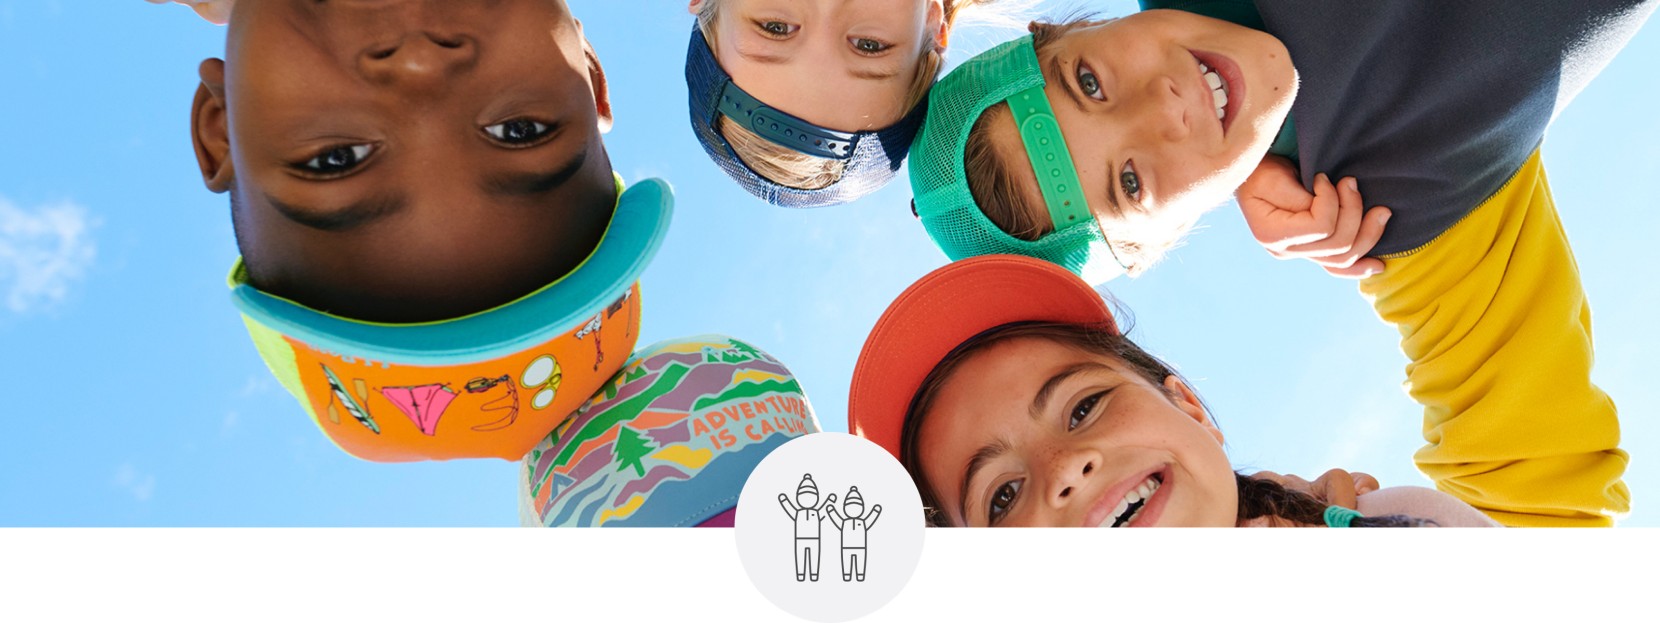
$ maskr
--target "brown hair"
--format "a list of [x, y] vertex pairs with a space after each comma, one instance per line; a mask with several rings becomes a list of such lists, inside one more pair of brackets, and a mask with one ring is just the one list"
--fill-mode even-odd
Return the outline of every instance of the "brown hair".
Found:
[[[1020, 154], [1003, 154], [992, 144], [992, 125], [1012, 121], [1012, 114], [1006, 103], [999, 102], [985, 109], [970, 130], [964, 153], [964, 169], [971, 196], [986, 218], [1007, 234], [1021, 240], [1036, 241], [1055, 230], [1039, 200], [1034, 207], [1026, 194], [1026, 183], [1019, 173], [1030, 169], [1030, 164]], [[1197, 221], [1197, 213], [1140, 224], [1117, 222], [1100, 224], [1114, 254], [1132, 277], [1148, 269], [1179, 243]], [[1033, 21], [1027, 26], [1033, 37], [1034, 47], [1041, 60], [1047, 47], [1071, 31], [1089, 23], [1087, 16], [1073, 16], [1056, 23]]]
[[[719, 131], [742, 162], [758, 175], [781, 185], [802, 190], [814, 190], [830, 186], [842, 177], [845, 161], [807, 155], [763, 138], [729, 118], [723, 117], [719, 121]], [[943, 64], [943, 48], [932, 44], [932, 37], [925, 37], [919, 52], [918, 70], [906, 93], [902, 109], [908, 111], [923, 103]], [[699, 27], [712, 50], [718, 50], [716, 28], [721, 0], [706, 0], [697, 16]], [[950, 29], [963, 10], [992, 3], [997, 0], [943, 0], [945, 28]]]
[[[903, 422], [900, 442], [902, 463], [918, 487], [929, 526], [950, 526], [950, 520], [940, 509], [937, 493], [924, 474], [916, 447], [922, 422], [942, 385], [965, 360], [993, 345], [1016, 338], [1033, 338], [1046, 340], [1118, 361], [1155, 386], [1162, 387], [1165, 379], [1172, 376], [1182, 379], [1167, 363], [1148, 353], [1109, 324], [1098, 325], [1034, 322], [1018, 322], [992, 328], [966, 340], [943, 358], [926, 376], [913, 399]], [[1235, 473], [1239, 496], [1236, 525], [1258, 518], [1269, 518], [1270, 525], [1324, 525], [1325, 503], [1310, 495], [1288, 489], [1276, 483]], [[1356, 518], [1350, 525], [1357, 527], [1399, 527], [1436, 525], [1425, 520], [1396, 515]]]

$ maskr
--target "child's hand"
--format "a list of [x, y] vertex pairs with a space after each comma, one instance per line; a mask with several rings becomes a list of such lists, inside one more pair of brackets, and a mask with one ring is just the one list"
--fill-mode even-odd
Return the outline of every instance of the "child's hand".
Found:
[[1289, 474], [1282, 475], [1274, 472], [1264, 471], [1251, 474], [1251, 477], [1274, 482], [1290, 490], [1312, 495], [1326, 504], [1355, 509], [1358, 496], [1378, 490], [1380, 486], [1379, 482], [1371, 475], [1359, 472], [1350, 472], [1340, 469], [1331, 469], [1311, 483], [1297, 476]]
[[1381, 238], [1391, 210], [1380, 206], [1366, 212], [1357, 184], [1353, 178], [1345, 178], [1335, 188], [1326, 175], [1320, 174], [1315, 181], [1315, 193], [1311, 195], [1301, 186], [1295, 169], [1287, 159], [1269, 154], [1235, 194], [1248, 225], [1257, 241], [1278, 259], [1306, 258], [1322, 266], [1328, 273], [1345, 278], [1361, 278], [1382, 272], [1384, 265], [1381, 259], [1365, 257]]
[[168, 2], [174, 2], [191, 6], [202, 17], [215, 24], [224, 25], [228, 22], [234, 0], [147, 0], [152, 3], [161, 4]]

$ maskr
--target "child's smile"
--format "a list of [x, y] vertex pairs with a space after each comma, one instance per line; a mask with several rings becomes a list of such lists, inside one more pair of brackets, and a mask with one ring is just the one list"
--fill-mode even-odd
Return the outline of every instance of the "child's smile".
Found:
[[945, 380], [924, 414], [915, 447], [928, 485], [951, 524], [977, 526], [1233, 526], [1237, 517], [1235, 477], [1220, 444], [1222, 439], [1194, 395], [1174, 376], [1157, 386], [1112, 360], [1044, 339], [1023, 337], [995, 343], [963, 360]]

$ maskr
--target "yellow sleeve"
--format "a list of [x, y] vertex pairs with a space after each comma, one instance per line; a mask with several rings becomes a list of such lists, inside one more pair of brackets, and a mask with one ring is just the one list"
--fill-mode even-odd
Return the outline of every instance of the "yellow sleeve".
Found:
[[1593, 353], [1590, 310], [1536, 150], [1505, 187], [1434, 241], [1401, 257], [1386, 258], [1386, 271], [1361, 283], [1361, 289], [1381, 318], [1401, 331], [1401, 348], [1408, 357], [1406, 390], [1424, 409], [1423, 433], [1428, 444], [1415, 454], [1415, 463], [1438, 487], [1509, 526], [1608, 526], [1630, 511], [1629, 490], [1621, 478], [1629, 458], [1621, 449], [1615, 403], [1590, 381]]

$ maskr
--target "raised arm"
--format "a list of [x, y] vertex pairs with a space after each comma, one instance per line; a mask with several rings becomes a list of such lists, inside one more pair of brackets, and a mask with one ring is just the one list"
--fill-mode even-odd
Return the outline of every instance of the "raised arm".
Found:
[[780, 493], [777, 498], [791, 520], [795, 519], [800, 509], [791, 502], [786, 494]]
[[873, 528], [881, 512], [881, 505], [878, 504], [873, 506], [869, 514], [866, 519], [866, 530]]
[[1536, 152], [1500, 191], [1436, 240], [1403, 257], [1386, 260], [1386, 271], [1359, 284], [1381, 318], [1400, 330], [1402, 350], [1412, 362], [1406, 367], [1408, 394], [1424, 407], [1423, 432], [1428, 444], [1415, 454], [1416, 465], [1442, 490], [1512, 526], [1607, 526], [1630, 511], [1629, 491], [1622, 479], [1629, 457], [1619, 447], [1619, 424], [1614, 402], [1591, 382], [1592, 348], [1590, 308]]
[[836, 506], [831, 505], [827, 509], [826, 513], [830, 519], [832, 523], [838, 530], [842, 529], [844, 519]]

